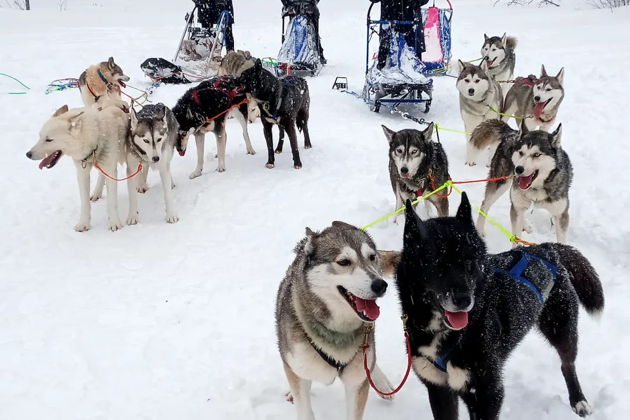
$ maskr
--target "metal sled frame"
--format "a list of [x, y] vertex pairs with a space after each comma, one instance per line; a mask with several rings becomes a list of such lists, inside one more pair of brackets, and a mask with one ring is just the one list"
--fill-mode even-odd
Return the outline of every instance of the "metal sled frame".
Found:
[[[279, 77], [292, 75], [301, 77], [306, 76], [315, 76], [319, 74], [323, 66], [319, 66], [317, 69], [312, 69], [299, 63], [278, 63], [276, 72]], [[286, 29], [293, 18], [301, 15], [307, 17], [303, 14], [301, 6], [298, 9], [298, 13], [294, 16], [282, 15], [282, 25], [281, 44], [284, 44], [286, 33]], [[320, 40], [318, 35], [316, 40], [317, 44], [318, 52], [320, 47]], [[310, 26], [312, 24], [308, 18]], [[284, 20], [288, 18], [288, 22]]]
[[[370, 105], [370, 109], [375, 112], [379, 112], [382, 104], [389, 104], [395, 108], [404, 103], [417, 104], [425, 103], [424, 113], [429, 112], [432, 101], [433, 82], [430, 78], [428, 83], [421, 84], [417, 83], [384, 84], [378, 83], [370, 83], [367, 77], [370, 67], [370, 42], [374, 34], [379, 34], [378, 30], [382, 24], [410, 25], [415, 27], [418, 23], [413, 21], [391, 20], [371, 20], [371, 12], [375, 3], [371, 3], [367, 12], [366, 51], [366, 58], [365, 67], [366, 81], [363, 92], [363, 99]], [[429, 98], [423, 98], [422, 93], [426, 94]]]
[[[215, 54], [218, 52], [224, 47], [225, 43], [227, 27], [230, 23], [231, 15], [229, 11], [223, 10], [220, 15], [219, 18], [215, 24], [214, 31], [214, 41], [210, 50], [210, 54], [207, 58], [211, 61]], [[195, 6], [191, 12], [188, 18], [183, 32], [174, 57], [173, 62], [176, 62], [182, 47], [183, 41], [192, 39], [193, 29], [193, 24], [195, 13], [197, 6]]]

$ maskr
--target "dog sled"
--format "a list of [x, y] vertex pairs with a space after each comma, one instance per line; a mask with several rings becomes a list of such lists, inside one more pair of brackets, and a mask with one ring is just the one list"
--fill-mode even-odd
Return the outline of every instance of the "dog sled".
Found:
[[231, 15], [229, 11], [222, 11], [216, 23], [208, 27], [203, 27], [200, 21], [198, 9], [196, 5], [191, 12], [186, 15], [186, 24], [172, 62], [163, 58], [150, 58], [144, 61], [140, 66], [147, 77], [156, 82], [175, 84], [192, 83], [215, 75], [220, 64], [223, 53], [225, 47], [228, 27], [231, 23]]
[[316, 76], [320, 72], [324, 65], [321, 52], [320, 40], [315, 21], [317, 12], [314, 5], [311, 1], [306, 0], [295, 2], [283, 10], [282, 17], [282, 45], [278, 55], [276, 74], [280, 76], [288, 75], [299, 76]]
[[[372, 111], [378, 112], [384, 103], [395, 110], [402, 104], [424, 104], [424, 113], [429, 112], [432, 101], [433, 80], [429, 76], [445, 74], [451, 57], [451, 21], [453, 10], [449, 0], [447, 9], [433, 6], [415, 11], [416, 18], [412, 20], [397, 20], [373, 19], [371, 15], [374, 2], [370, 3], [367, 14], [366, 56], [365, 69], [366, 77], [362, 96]], [[385, 51], [381, 45], [384, 41], [386, 46]]]

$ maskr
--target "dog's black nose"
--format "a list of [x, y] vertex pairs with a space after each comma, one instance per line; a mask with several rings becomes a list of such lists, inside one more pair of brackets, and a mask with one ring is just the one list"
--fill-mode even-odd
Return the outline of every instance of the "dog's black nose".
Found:
[[403, 174], [407, 174], [408, 172], [408, 168], [406, 167], [401, 167], [400, 172]]
[[517, 175], [521, 175], [524, 171], [524, 167], [522, 166], [516, 166], [515, 168], [515, 172]]
[[470, 88], [468, 91], [469, 95], [473, 95], [475, 91], [473, 88]]
[[540, 98], [541, 100], [540, 96], [535, 96], [534, 99], [536, 102], [540, 102]]
[[26, 157], [30, 159], [32, 158], [32, 152], [30, 151], [26, 153]]
[[157, 162], [161, 159], [160, 158], [159, 156], [155, 156], [153, 157], [152, 158], [153, 162]]
[[384, 280], [380, 279], [379, 279], [372, 282], [371, 287], [372, 291], [379, 297], [383, 296], [385, 293], [388, 285]]
[[459, 309], [468, 309], [472, 303], [472, 299], [469, 293], [459, 293], [455, 294], [454, 294], [452, 298], [452, 302], [455, 307]]

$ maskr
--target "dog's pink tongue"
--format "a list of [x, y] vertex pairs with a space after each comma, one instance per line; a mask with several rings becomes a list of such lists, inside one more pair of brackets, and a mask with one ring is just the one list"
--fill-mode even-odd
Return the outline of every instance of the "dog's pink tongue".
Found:
[[42, 159], [39, 164], [39, 169], [42, 169], [46, 167], [54, 160], [56, 156], [56, 152], [49, 154], [46, 158]]
[[365, 316], [371, 320], [375, 320], [379, 317], [380, 313], [380, 309], [375, 300], [367, 300], [354, 296], [354, 302], [358, 311], [363, 313]]
[[519, 187], [522, 189], [528, 189], [532, 182], [532, 178], [534, 174], [533, 173], [529, 176], [525, 176], [519, 177], [518, 178]]
[[542, 102], [538, 102], [534, 107], [533, 111], [536, 118], [541, 118], [541, 117], [543, 114], [546, 103]]
[[462, 329], [466, 327], [468, 323], [468, 312], [450, 312], [445, 310], [445, 314], [447, 317], [449, 324], [455, 329]]
[[184, 156], [186, 152], [186, 149], [183, 149], [178, 152], [180, 156]]

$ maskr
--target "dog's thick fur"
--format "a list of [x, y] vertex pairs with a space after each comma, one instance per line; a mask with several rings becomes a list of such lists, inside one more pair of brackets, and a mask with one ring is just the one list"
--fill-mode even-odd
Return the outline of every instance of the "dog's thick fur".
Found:
[[506, 88], [509, 83], [505, 83], [513, 78], [516, 59], [515, 54], [515, 49], [517, 45], [517, 39], [513, 37], [508, 36], [505, 32], [501, 37], [497, 36], [493, 36], [489, 37], [484, 33], [484, 42], [481, 49], [481, 53], [486, 65], [487, 72], [497, 81], [501, 84], [502, 88]]
[[254, 66], [256, 61], [251, 55], [249, 51], [238, 50], [228, 52], [222, 59], [218, 71], [218, 76], [223, 76], [227, 75], [232, 76], [240, 76], [243, 71]]
[[[308, 85], [305, 79], [291, 76], [279, 79], [262, 67], [261, 61], [257, 60], [254, 66], [242, 72], [238, 80], [245, 87], [245, 91], [253, 97], [261, 108], [262, 121], [268, 154], [267, 168], [274, 168], [275, 160], [273, 145], [272, 126], [278, 124], [280, 129], [286, 131], [290, 141], [295, 169], [300, 169], [302, 165], [299, 153], [296, 128], [304, 133], [304, 147], [307, 149], [312, 147], [309, 134], [308, 127], [310, 100]], [[281, 141], [276, 152], [281, 152], [282, 148]]]
[[[496, 255], [487, 255], [485, 244], [474, 228], [469, 201], [464, 192], [456, 217], [439, 218], [422, 221], [407, 202], [403, 249], [398, 266], [396, 278], [403, 313], [409, 317], [407, 326], [410, 334], [414, 371], [427, 388], [434, 419], [456, 420], [458, 416], [458, 397], [462, 397], [473, 420], [498, 420], [504, 394], [502, 371], [506, 360], [531, 328], [536, 326], [560, 356], [562, 373], [566, 381], [571, 408], [581, 416], [589, 415], [591, 410], [582, 392], [575, 369], [578, 339], [577, 319], [579, 302], [591, 314], [599, 314], [604, 308], [603, 289], [597, 274], [587, 259], [574, 248], [554, 243], [516, 249]], [[526, 265], [520, 276], [530, 282], [531, 288], [502, 270], [511, 271], [525, 257]], [[553, 267], [558, 271], [554, 280]]]
[[[104, 96], [108, 96], [114, 99], [121, 99], [121, 90], [130, 78], [124, 74], [122, 68], [115, 63], [113, 57], [109, 57], [108, 61], [103, 62], [90, 66], [80, 75], [78, 84], [83, 103], [87, 106], [96, 102]], [[105, 80], [98, 75], [99, 71]]]
[[[526, 78], [517, 78], [512, 86], [507, 93], [504, 104], [503, 112], [510, 115], [515, 115], [524, 120], [527, 129], [532, 130], [540, 129], [548, 131], [554, 126], [559, 108], [563, 100], [564, 96], [563, 79], [564, 81], [564, 68], [561, 68], [556, 76], [549, 76], [543, 64], [541, 71], [541, 75], [537, 80], [533, 75]], [[501, 117], [506, 121], [510, 117]]]
[[[561, 125], [552, 133], [538, 130], [530, 132], [524, 127], [521, 132], [511, 129], [504, 121], [490, 120], [481, 124], [475, 131], [472, 138], [489, 143], [499, 144], [490, 165], [489, 178], [515, 175], [514, 182], [507, 180], [487, 182], [485, 195], [481, 208], [486, 214], [496, 201], [510, 186], [512, 232], [519, 236], [522, 231], [531, 232], [532, 228], [525, 219], [525, 212], [532, 205], [548, 210], [552, 215], [556, 228], [557, 242], [566, 242], [569, 222], [569, 190], [572, 179], [572, 166], [568, 156], [561, 146]], [[478, 230], [483, 236], [485, 228], [485, 217], [479, 216], [477, 223]]]
[[138, 213], [137, 192], [144, 192], [148, 191], [147, 178], [150, 167], [159, 170], [163, 190], [166, 213], [166, 221], [173, 224], [179, 220], [175, 206], [172, 190], [174, 186], [171, 173], [171, 161], [174, 154], [178, 133], [178, 124], [171, 110], [162, 103], [154, 105], [145, 105], [137, 114], [132, 107], [131, 116], [131, 131], [127, 170], [129, 175], [140, 162], [144, 166], [141, 174], [128, 180], [128, 187], [130, 203], [127, 224], [132, 225], [138, 223]]
[[[125, 102], [103, 98], [98, 104], [83, 108], [68, 109], [67, 104], [57, 110], [41, 129], [39, 140], [27, 154], [28, 159], [41, 160], [40, 168], [52, 168], [64, 154], [72, 158], [76, 167], [81, 203], [81, 211], [79, 221], [74, 228], [80, 232], [87, 231], [90, 227], [90, 172], [95, 162], [112, 177], [117, 177], [117, 164], [126, 162], [130, 122]], [[109, 227], [113, 232], [123, 227], [118, 214], [117, 182], [107, 178], [107, 210]]]
[[[482, 122], [488, 119], [497, 118], [497, 113], [491, 109], [498, 111], [502, 109], [503, 101], [503, 96], [501, 88], [494, 78], [489, 75], [485, 69], [485, 61], [479, 67], [469, 63], [465, 63], [459, 60], [460, 72], [456, 85], [459, 92], [460, 106], [460, 110], [466, 132], [471, 133]], [[467, 150], [466, 165], [473, 166], [477, 164], [477, 151], [472, 145], [470, 141], [470, 134], [467, 134]]]
[[379, 309], [374, 300], [384, 295], [388, 284], [382, 278], [383, 270], [393, 272], [393, 260], [390, 254], [379, 255], [374, 243], [367, 233], [343, 222], [333, 222], [332, 226], [316, 233], [307, 228], [306, 237], [299, 242], [295, 249], [296, 256], [279, 288], [277, 297], [276, 320], [279, 349], [299, 420], [314, 420], [310, 399], [310, 388], [312, 380], [330, 385], [338, 376], [346, 388], [347, 408], [346, 420], [359, 420], [363, 418], [363, 413], [369, 390], [369, 385], [363, 367], [363, 353], [361, 349], [367, 331], [368, 335], [368, 358], [374, 380], [381, 390], [387, 392], [393, 388], [376, 364], [373, 329], [367, 329], [379, 315]]
[[[204, 162], [204, 150], [205, 134], [213, 131], [217, 142], [218, 172], [225, 172], [225, 156], [227, 137], [225, 126], [226, 119], [232, 117], [238, 120], [241, 126], [248, 154], [255, 154], [249, 137], [247, 125], [248, 106], [246, 102], [227, 112], [231, 107], [245, 99], [246, 95], [241, 90], [236, 80], [228, 76], [217, 79], [212, 79], [201, 83], [196, 87], [189, 89], [178, 101], [172, 110], [179, 125], [179, 135], [176, 147], [182, 157], [187, 149], [189, 135], [194, 134], [197, 151], [197, 164], [195, 169], [190, 175], [190, 179], [196, 178], [202, 174]], [[234, 90], [237, 94], [233, 97], [226, 93], [225, 89]], [[223, 88], [217, 88], [219, 83]]]
[[[396, 199], [396, 209], [400, 208], [407, 199], [412, 201], [440, 186], [450, 178], [448, 170], [448, 161], [442, 145], [432, 141], [433, 125], [432, 123], [423, 131], [407, 129], [396, 132], [383, 125], [382, 127], [389, 144], [389, 170], [391, 183]], [[439, 216], [448, 216], [449, 212], [448, 198], [441, 194], [435, 194], [426, 199], [435, 206]]]

